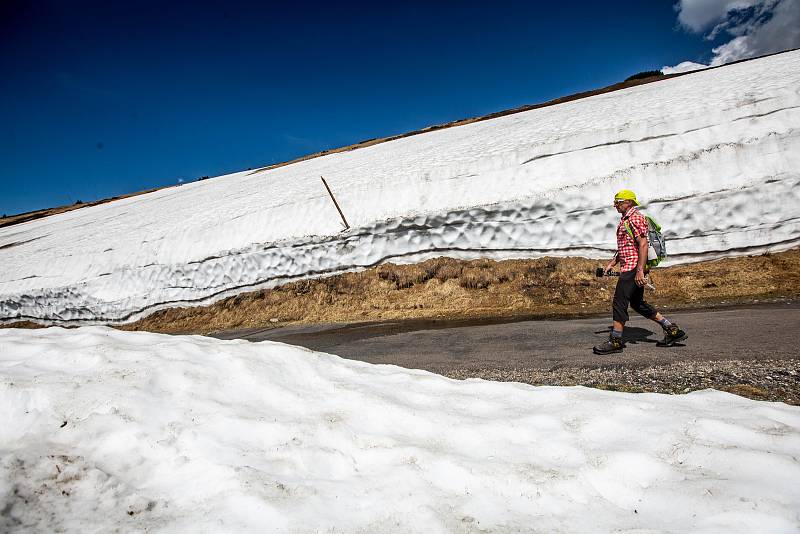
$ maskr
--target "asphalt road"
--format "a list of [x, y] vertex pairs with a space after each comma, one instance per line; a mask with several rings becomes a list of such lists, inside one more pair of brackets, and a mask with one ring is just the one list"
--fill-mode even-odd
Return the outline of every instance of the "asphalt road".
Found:
[[602, 368], [615, 367], [640, 368], [683, 362], [697, 362], [719, 360], [800, 359], [800, 302], [787, 301], [746, 307], [666, 313], [668, 317], [687, 331], [689, 339], [671, 348], [656, 347], [656, 342], [664, 337], [658, 325], [641, 317], [632, 317], [626, 329], [627, 346], [623, 353], [603, 356], [593, 355], [591, 348], [607, 339], [611, 319], [607, 316], [567, 320], [540, 320], [515, 322], [471, 321], [409, 321], [384, 323], [334, 324], [266, 329], [235, 330], [213, 334], [220, 339], [274, 340], [375, 364], [390, 364], [439, 372], [456, 369], [520, 369]]

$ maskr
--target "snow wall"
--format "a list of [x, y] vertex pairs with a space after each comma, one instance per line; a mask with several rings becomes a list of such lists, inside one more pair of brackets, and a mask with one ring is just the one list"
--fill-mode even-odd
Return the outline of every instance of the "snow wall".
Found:
[[[549, 256], [609, 257], [615, 248], [614, 229], [619, 217], [611, 206], [614, 191], [634, 189], [646, 210], [664, 226], [670, 264], [789, 249], [800, 243], [800, 52], [794, 51], [544, 108], [413, 136], [344, 153], [333, 154], [271, 170], [242, 172], [133, 197], [0, 229], [0, 321], [31, 319], [48, 322], [129, 322], [163, 307], [207, 302], [243, 291], [272, 286], [291, 280], [369, 267], [385, 261], [412, 262], [435, 256], [511, 258]], [[346, 232], [319, 176], [326, 176], [351, 226]]]

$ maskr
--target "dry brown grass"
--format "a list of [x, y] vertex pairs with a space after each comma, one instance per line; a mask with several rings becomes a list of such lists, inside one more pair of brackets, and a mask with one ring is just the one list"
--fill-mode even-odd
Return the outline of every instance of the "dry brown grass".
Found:
[[[170, 309], [157, 312], [122, 329], [167, 332], [203, 333], [232, 328], [284, 326], [288, 324], [442, 318], [455, 319], [501, 317], [570, 317], [606, 312], [609, 308], [615, 280], [595, 277], [594, 270], [601, 262], [579, 258], [549, 258], [499, 261], [487, 260], [460, 261], [448, 258], [438, 258], [411, 265], [386, 264], [365, 271], [290, 283], [277, 288], [240, 294], [208, 306]], [[652, 303], [673, 309], [725, 304], [739, 304], [761, 299], [800, 296], [800, 248], [785, 253], [729, 259], [658, 269], [651, 276], [657, 291], [646, 295]]]
[[4, 324], [0, 324], [0, 328], [11, 328], [30, 329], [34, 329], [45, 328], [45, 326], [41, 324], [25, 320], [27, 321], [19, 321], [11, 323]]
[[728, 392], [744, 397], [757, 400], [764, 400], [769, 398], [769, 391], [763, 388], [762, 388], [748, 384], [738, 384], [730, 386], [723, 386], [721, 389]]

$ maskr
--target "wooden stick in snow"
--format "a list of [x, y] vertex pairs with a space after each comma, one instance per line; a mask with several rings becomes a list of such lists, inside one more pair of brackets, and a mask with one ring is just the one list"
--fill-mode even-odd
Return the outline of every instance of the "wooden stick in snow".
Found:
[[338, 203], [335, 198], [331, 190], [323, 176], [320, 176], [336, 208], [340, 215], [345, 226], [345, 229], [349, 229], [350, 227], [345, 218], [340, 208]]

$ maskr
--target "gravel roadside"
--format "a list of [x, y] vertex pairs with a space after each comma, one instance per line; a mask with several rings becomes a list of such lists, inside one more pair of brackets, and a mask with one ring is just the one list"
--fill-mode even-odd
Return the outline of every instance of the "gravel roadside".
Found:
[[725, 391], [757, 400], [777, 401], [800, 406], [800, 359], [790, 360], [768, 360], [736, 360], [700, 362], [682, 361], [671, 364], [638, 368], [623, 366], [614, 367], [537, 369], [533, 368], [493, 369], [441, 369], [435, 372], [454, 379], [478, 378], [488, 380], [526, 383], [533, 385], [556, 386], [573, 386], [577, 385], [617, 391], [680, 394], [710, 388]]

